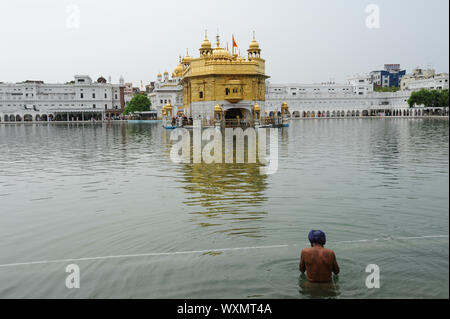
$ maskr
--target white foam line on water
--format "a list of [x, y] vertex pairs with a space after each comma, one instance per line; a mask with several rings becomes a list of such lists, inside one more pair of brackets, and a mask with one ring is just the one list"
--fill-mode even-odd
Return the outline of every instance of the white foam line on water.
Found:
[[333, 244], [352, 243], [360, 243], [371, 242], [384, 241], [399, 240], [403, 240], [424, 239], [428, 239], [445, 238], [449, 238], [449, 235], [431, 235], [429, 236], [425, 236], [405, 237], [387, 237], [383, 238], [367, 239], [348, 241], [342, 241], [336, 242]]
[[[295, 244], [290, 245], [287, 244], [283, 245], [258, 246], [248, 247], [226, 248], [217, 249], [201, 250], [189, 251], [171, 252], [149, 253], [138, 254], [120, 255], [116, 255], [96, 257], [75, 258], [54, 260], [26, 262], [5, 264], [0, 264], [0, 268], [19, 266], [61, 263], [66, 263], [84, 261], [106, 260], [111, 259], [137, 258], [140, 257], [163, 256], [182, 255], [215, 252], [240, 251], [245, 250], [267, 249], [282, 248], [295, 247], [299, 245]], [[429, 236], [403, 237], [395, 237], [381, 238], [334, 242], [334, 244], [351, 243], [361, 243], [382, 241], [397, 240], [429, 239], [444, 238], [449, 238], [449, 235], [433, 235]]]
[[68, 262], [89, 261], [102, 260], [113, 259], [146, 257], [155, 256], [163, 256], [180, 255], [193, 254], [215, 252], [237, 251], [242, 250], [268, 249], [275, 248], [286, 248], [290, 245], [273, 245], [271, 246], [262, 246], [246, 247], [228, 248], [216, 249], [204, 250], [190, 251], [172, 252], [150, 253], [137, 254], [125, 255], [117, 255], [97, 257], [76, 258], [55, 260], [27, 262], [6, 264], [0, 264], [0, 268], [3, 268], [17, 266], [34, 265], [41, 264], [64, 263]]

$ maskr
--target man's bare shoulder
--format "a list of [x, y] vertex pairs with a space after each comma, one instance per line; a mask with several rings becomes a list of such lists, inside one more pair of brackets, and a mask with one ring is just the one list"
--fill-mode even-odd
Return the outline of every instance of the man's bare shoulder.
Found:
[[334, 251], [330, 249], [324, 248], [324, 250], [326, 254], [331, 256], [335, 256], [335, 255]]
[[302, 254], [308, 255], [316, 252], [321, 251], [321, 253], [323, 253], [327, 255], [335, 255], [334, 251], [330, 249], [326, 248], [322, 248], [319, 250], [315, 248], [306, 248], [302, 249]]

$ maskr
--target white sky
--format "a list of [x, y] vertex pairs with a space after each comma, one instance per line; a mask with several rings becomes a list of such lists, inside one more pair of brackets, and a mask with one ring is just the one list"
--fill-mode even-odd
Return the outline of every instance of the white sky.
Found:
[[[157, 73], [167, 70], [171, 73], [178, 62], [178, 54], [184, 54], [188, 48], [191, 56], [198, 56], [198, 49], [207, 28], [210, 41], [214, 44], [218, 28], [224, 47], [234, 33], [242, 55], [245, 55], [254, 29], [261, 47], [270, 81], [276, 83], [311, 83], [332, 80], [343, 83], [350, 75], [367, 73], [376, 69], [382, 69], [385, 63], [399, 63], [410, 72], [415, 66], [426, 67], [431, 66], [439, 72], [449, 72], [449, 0], [373, 0], [369, 1], [357, 0], [338, 1], [334, 0], [230, 0], [226, 1], [204, 0], [179, 1], [171, 0], [52, 0], [0, 0], [0, 82], [15, 82], [28, 79], [43, 80], [47, 82], [65, 82], [73, 79], [73, 74], [88, 74], [95, 79], [99, 76], [110, 77], [117, 84], [120, 75], [138, 87], [141, 80], [145, 83], [155, 80]], [[368, 29], [365, 23], [367, 16], [365, 9], [370, 2], [380, 6], [380, 29]], [[80, 28], [68, 29], [66, 23], [68, 18], [67, 7], [72, 3], [80, 8]]]

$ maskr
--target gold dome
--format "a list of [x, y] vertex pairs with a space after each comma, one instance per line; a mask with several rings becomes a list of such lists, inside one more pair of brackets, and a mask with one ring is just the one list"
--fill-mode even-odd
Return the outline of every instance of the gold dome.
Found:
[[259, 44], [255, 39], [254, 37], [251, 43], [250, 42], [249, 48], [252, 50], [258, 50], [260, 49]]
[[166, 71], [165, 70], [164, 75], [168, 75], [169, 73], [170, 72]]
[[231, 54], [225, 49], [223, 48], [218, 47], [213, 50], [212, 58], [218, 60], [231, 60], [232, 58]]
[[205, 38], [201, 44], [201, 49], [211, 49], [211, 43], [205, 36]]
[[260, 111], [260, 108], [258, 104], [256, 102], [253, 108], [254, 111]]
[[183, 66], [180, 64], [178, 64], [175, 68], [173, 74], [176, 77], [181, 77], [183, 70]]
[[216, 105], [214, 110], [216, 111], [214, 112], [222, 112], [222, 109], [220, 105], [218, 104]]
[[286, 101], [283, 102], [281, 107], [284, 108], [288, 108], [288, 105]]
[[172, 108], [172, 106], [170, 102], [165, 106], [166, 111], [167, 110], [171, 110]]
[[162, 75], [163, 74], [159, 73], [158, 72], [157, 77], [162, 77]]
[[187, 55], [183, 57], [182, 62], [184, 64], [190, 64], [191, 60], [191, 58], [187, 53]]

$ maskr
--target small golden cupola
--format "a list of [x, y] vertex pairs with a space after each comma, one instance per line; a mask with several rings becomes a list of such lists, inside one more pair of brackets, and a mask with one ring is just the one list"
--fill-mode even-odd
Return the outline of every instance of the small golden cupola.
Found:
[[189, 66], [191, 62], [191, 56], [190, 58], [189, 54], [187, 49], [186, 56], [183, 57], [182, 62], [182, 63], [184, 67], [185, 68], [189, 67]]
[[250, 44], [249, 46], [248, 53], [248, 58], [249, 60], [257, 58], [256, 59], [262, 58], [261, 57], [261, 50], [258, 43], [255, 38], [255, 33], [253, 33], [253, 39]]
[[179, 58], [179, 64], [176, 66], [172, 75], [172, 77], [182, 77], [183, 70], [183, 66], [181, 60], [181, 55]]
[[202, 56], [208, 56], [212, 54], [212, 49], [211, 42], [208, 40], [207, 35], [207, 31], [205, 31], [205, 38], [201, 44], [201, 48], [199, 49], [201, 57]]

